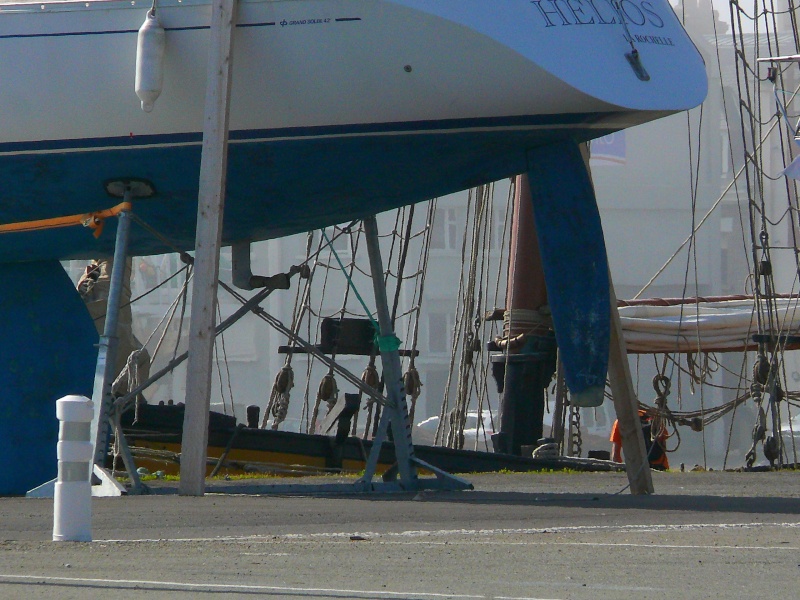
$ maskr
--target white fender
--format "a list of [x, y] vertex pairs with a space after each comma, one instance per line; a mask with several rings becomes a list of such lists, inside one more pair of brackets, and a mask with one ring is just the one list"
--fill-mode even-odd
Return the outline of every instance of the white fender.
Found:
[[156, 16], [155, 11], [151, 10], [147, 14], [146, 18], [138, 32], [136, 63], [135, 91], [141, 102], [142, 110], [146, 112], [153, 111], [154, 103], [161, 93], [163, 85], [163, 66], [165, 50], [165, 31]]

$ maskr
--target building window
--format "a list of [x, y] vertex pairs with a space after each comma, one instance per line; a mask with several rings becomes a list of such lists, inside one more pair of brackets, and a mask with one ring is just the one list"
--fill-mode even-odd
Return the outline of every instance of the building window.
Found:
[[464, 224], [459, 224], [457, 218], [457, 210], [454, 208], [436, 208], [431, 234], [431, 248], [439, 250], [455, 250], [461, 247]]
[[[346, 225], [324, 228], [325, 235], [331, 243], [323, 252], [327, 252], [331, 248], [340, 256], [344, 255], [346, 256], [351, 254], [351, 242], [352, 236], [358, 233], [357, 229], [351, 232], [343, 231]], [[321, 235], [317, 230], [312, 233], [312, 247], [316, 246], [318, 239], [325, 245], [326, 243], [324, 239], [320, 240]]]
[[494, 210], [492, 216], [491, 239], [489, 244], [490, 250], [502, 250], [510, 245], [510, 222], [507, 227], [506, 219], [511, 215], [508, 215], [504, 205], [501, 210]]
[[452, 334], [454, 323], [454, 318], [452, 312], [432, 312], [428, 314], [428, 349], [430, 353], [448, 353], [452, 352]]
[[[421, 398], [422, 402], [418, 402], [415, 414], [415, 420], [419, 422], [429, 417], [436, 416], [439, 412], [444, 398], [449, 376], [449, 371], [445, 369], [428, 368], [424, 374], [423, 379], [423, 394]], [[438, 426], [438, 419], [431, 423], [429, 430], [431, 437], [435, 432], [436, 426]], [[455, 386], [455, 381], [451, 381], [451, 397], [454, 392]]]
[[723, 130], [720, 137], [721, 143], [721, 169], [722, 178], [726, 179], [730, 176], [731, 170], [731, 162], [730, 157], [731, 149], [729, 137], [727, 130]]

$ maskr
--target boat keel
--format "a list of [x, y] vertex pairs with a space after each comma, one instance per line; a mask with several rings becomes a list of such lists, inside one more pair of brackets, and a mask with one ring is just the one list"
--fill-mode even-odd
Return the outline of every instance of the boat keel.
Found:
[[3, 462], [0, 472], [0, 495], [18, 495], [55, 477], [57, 472], [56, 452], [58, 435], [58, 424], [55, 412], [56, 400], [71, 393], [91, 397], [98, 338], [94, 324], [73, 283], [58, 261], [0, 264], [0, 278], [5, 284], [0, 297], [0, 317], [2, 321], [2, 334], [0, 338], [0, 452]]

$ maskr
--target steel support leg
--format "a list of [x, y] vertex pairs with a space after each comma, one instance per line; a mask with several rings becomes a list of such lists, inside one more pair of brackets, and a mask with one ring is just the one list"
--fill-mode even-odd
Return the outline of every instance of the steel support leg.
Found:
[[[127, 256], [131, 217], [128, 211], [119, 212], [112, 272], [110, 278], [110, 285], [108, 297], [104, 330], [99, 342], [99, 348], [92, 399], [95, 407], [95, 412], [91, 432], [94, 443], [94, 464], [102, 469], [106, 458], [111, 425], [109, 418], [113, 401], [112, 394], [112, 385], [116, 375], [115, 370], [118, 342], [117, 332]], [[130, 468], [133, 464], [131, 457], [123, 457], [133, 488], [138, 490], [142, 487], [136, 470]], [[130, 202], [132, 197], [131, 189], [125, 189], [124, 202]]]
[[[387, 343], [395, 337], [388, 306], [376, 219], [372, 216], [364, 219], [364, 227], [377, 310], [381, 341], [380, 346], [388, 403], [382, 410], [379, 427], [367, 462], [364, 475], [359, 482], [366, 489], [373, 489], [372, 479], [375, 473], [382, 444], [390, 427], [391, 429], [397, 463], [396, 470], [400, 477], [400, 487], [405, 490], [436, 489], [471, 489], [472, 485], [468, 482], [445, 472], [416, 458], [414, 454], [406, 397], [403, 389], [401, 364], [398, 350], [394, 344]], [[436, 480], [419, 480], [416, 466], [421, 466], [436, 475]], [[394, 471], [383, 478], [388, 480]]]
[[[402, 371], [398, 349], [388, 350], [380, 347], [384, 377], [386, 384], [386, 393], [389, 403], [382, 411], [379, 429], [365, 471], [364, 482], [371, 481], [376, 466], [381, 444], [389, 427], [391, 428], [402, 486], [408, 489], [414, 489], [418, 478], [416, 467], [412, 462], [414, 455], [406, 398], [402, 385]], [[394, 338], [395, 334], [391, 321], [386, 292], [376, 219], [372, 215], [364, 220], [365, 237], [369, 259], [381, 338], [387, 340]]]

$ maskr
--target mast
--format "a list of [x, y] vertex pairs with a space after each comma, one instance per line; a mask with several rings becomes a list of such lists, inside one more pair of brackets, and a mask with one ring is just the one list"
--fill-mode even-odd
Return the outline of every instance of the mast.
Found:
[[547, 293], [539, 248], [528, 176], [520, 175], [516, 177], [508, 276], [508, 287], [504, 320], [504, 335], [491, 357], [493, 374], [502, 395], [500, 407], [500, 429], [492, 438], [495, 452], [522, 455], [522, 446], [535, 446], [543, 434], [544, 392], [555, 369], [556, 345], [550, 324]]

